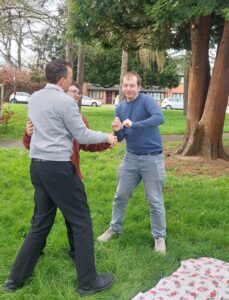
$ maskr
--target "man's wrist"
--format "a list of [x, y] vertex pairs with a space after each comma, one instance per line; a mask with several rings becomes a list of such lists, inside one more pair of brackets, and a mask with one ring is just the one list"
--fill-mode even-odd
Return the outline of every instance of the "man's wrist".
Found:
[[121, 129], [117, 131], [114, 130], [114, 134], [117, 135], [121, 132], [122, 129]]
[[132, 122], [131, 128], [136, 129], [138, 126], [137, 122]]

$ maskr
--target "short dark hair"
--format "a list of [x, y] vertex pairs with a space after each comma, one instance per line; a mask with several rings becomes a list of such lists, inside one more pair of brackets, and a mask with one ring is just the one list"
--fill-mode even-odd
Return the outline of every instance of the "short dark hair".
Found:
[[62, 77], [66, 78], [67, 74], [67, 67], [71, 67], [71, 64], [68, 62], [64, 60], [60, 59], [55, 59], [48, 63], [45, 70], [45, 73], [47, 81], [50, 83], [56, 84]]
[[127, 77], [131, 77], [133, 76], [137, 78], [137, 82], [138, 86], [141, 86], [142, 80], [139, 74], [135, 71], [130, 71], [128, 72], [123, 75], [122, 82], [123, 84], [123, 81], [124, 77], [129, 78]]

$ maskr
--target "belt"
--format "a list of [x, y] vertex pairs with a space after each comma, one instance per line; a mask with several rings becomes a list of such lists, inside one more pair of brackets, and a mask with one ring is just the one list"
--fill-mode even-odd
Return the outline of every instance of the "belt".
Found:
[[48, 162], [49, 160], [40, 159], [36, 158], [32, 158], [32, 161], [35, 162]]
[[153, 152], [140, 154], [136, 154], [139, 155], [146, 155], [144, 156], [148, 155], [151, 156], [158, 155], [162, 153], [162, 151], [157, 151]]
[[34, 158], [30, 159], [33, 161], [31, 162], [71, 162], [69, 161], [59, 161], [49, 160]]

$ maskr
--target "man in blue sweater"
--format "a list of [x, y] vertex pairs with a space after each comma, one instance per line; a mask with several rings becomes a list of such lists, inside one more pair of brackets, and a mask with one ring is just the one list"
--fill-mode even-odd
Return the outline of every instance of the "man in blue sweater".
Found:
[[126, 98], [117, 108], [115, 119], [112, 125], [119, 142], [126, 139], [126, 152], [118, 173], [118, 184], [113, 204], [112, 218], [109, 229], [96, 239], [101, 242], [106, 242], [113, 236], [121, 233], [124, 216], [128, 201], [133, 191], [143, 179], [146, 194], [150, 210], [151, 231], [155, 241], [155, 251], [164, 254], [166, 253], [166, 247], [165, 243], [166, 229], [165, 212], [162, 193], [165, 176], [165, 171], [162, 150], [162, 145], [161, 138], [158, 126], [164, 122], [163, 114], [160, 108], [151, 96], [140, 93], [141, 83], [141, 79], [137, 72], [130, 72], [123, 76], [122, 90]]

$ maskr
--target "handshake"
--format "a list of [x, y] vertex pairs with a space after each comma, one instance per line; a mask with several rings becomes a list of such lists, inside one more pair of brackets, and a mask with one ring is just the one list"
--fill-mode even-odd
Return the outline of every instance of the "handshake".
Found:
[[113, 127], [114, 131], [118, 131], [122, 129], [123, 129], [123, 127], [131, 128], [132, 126], [132, 121], [128, 119], [127, 119], [122, 122], [121, 123], [120, 119], [117, 117], [116, 116], [112, 124], [112, 129]]

